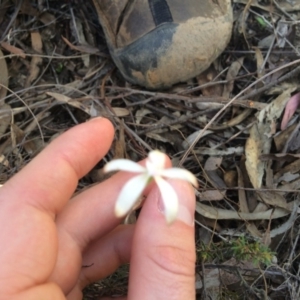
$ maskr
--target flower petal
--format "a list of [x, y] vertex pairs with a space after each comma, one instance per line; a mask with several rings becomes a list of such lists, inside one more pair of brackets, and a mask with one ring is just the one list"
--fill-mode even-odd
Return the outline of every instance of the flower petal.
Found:
[[145, 172], [146, 170], [144, 167], [135, 162], [125, 159], [116, 159], [106, 164], [103, 169], [105, 173], [118, 170], [123, 171], [134, 172], [138, 173], [141, 172]]
[[138, 200], [142, 193], [148, 182], [149, 176], [146, 174], [142, 174], [134, 177], [129, 180], [123, 187], [118, 197], [115, 207], [115, 215], [118, 217], [122, 217], [126, 215], [134, 206], [134, 205]]
[[154, 150], [150, 152], [149, 152], [148, 156], [148, 160], [149, 162], [152, 166], [152, 168], [159, 169], [163, 169], [165, 165], [166, 157], [166, 155], [160, 151], [158, 150]]
[[160, 171], [159, 173], [161, 176], [173, 179], [181, 179], [190, 182], [194, 187], [198, 187], [198, 184], [197, 179], [194, 174], [187, 170], [179, 168], [168, 168], [170, 169], [165, 169]]
[[167, 223], [169, 224], [171, 223], [176, 219], [178, 211], [178, 197], [175, 191], [171, 185], [166, 181], [162, 178], [158, 176], [157, 175], [154, 179], [160, 191], [164, 205], [164, 212], [166, 219]]

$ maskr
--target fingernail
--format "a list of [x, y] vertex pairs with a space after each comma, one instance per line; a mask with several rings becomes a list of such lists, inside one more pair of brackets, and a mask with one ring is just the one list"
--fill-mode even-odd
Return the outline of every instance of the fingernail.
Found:
[[177, 215], [177, 220], [179, 220], [190, 226], [194, 227], [195, 222], [194, 221], [194, 211], [191, 213], [189, 209], [185, 206], [183, 205], [179, 205], [178, 216]]
[[[194, 206], [191, 202], [191, 201], [192, 200], [187, 198], [191, 191], [187, 191], [187, 184], [185, 183], [181, 184], [177, 182], [176, 187], [179, 202], [178, 213], [176, 219], [177, 220], [181, 221], [189, 226], [195, 227], [194, 226], [194, 216], [195, 210]], [[157, 204], [159, 212], [160, 211], [164, 216], [164, 204], [161, 196], [159, 190], [155, 191], [160, 195], [157, 195], [158, 200]]]

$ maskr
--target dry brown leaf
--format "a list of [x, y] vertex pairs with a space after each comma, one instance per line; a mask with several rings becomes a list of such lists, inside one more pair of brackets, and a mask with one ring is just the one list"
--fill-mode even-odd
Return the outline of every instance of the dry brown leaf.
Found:
[[273, 162], [270, 160], [269, 159], [266, 163], [266, 169], [265, 167], [266, 172], [265, 177], [266, 178], [265, 181], [265, 185], [267, 188], [271, 188], [274, 187], [274, 177], [273, 166]]
[[20, 57], [25, 59], [26, 57], [26, 55], [23, 50], [19, 48], [9, 44], [6, 42], [2, 41], [0, 44], [2, 48], [3, 48], [7, 51], [13, 54], [20, 56]]
[[261, 48], [269, 48], [274, 46], [275, 39], [275, 35], [274, 34], [270, 34], [272, 35], [269, 35], [265, 37], [258, 42], [258, 47]]
[[[196, 214], [195, 222], [201, 226], [202, 225], [203, 225], [207, 227], [213, 228], [216, 232], [220, 232], [222, 231], [222, 227], [220, 225], [217, 221], [218, 220], [214, 220], [206, 218], [199, 214], [197, 216]], [[204, 243], [208, 244], [211, 242], [211, 238], [208, 240], [204, 240]], [[210, 233], [210, 237], [212, 236], [212, 232], [206, 229], [204, 229]]]
[[152, 114], [152, 111], [148, 109], [143, 108], [138, 110], [137, 110], [135, 115], [136, 119], [136, 123], [139, 124], [140, 124], [142, 120], [144, 117], [145, 116], [149, 114]]
[[[40, 67], [39, 67], [42, 63], [42, 58], [38, 56], [34, 56], [31, 60], [29, 74], [26, 81], [25, 86], [25, 87], [29, 87], [34, 80], [38, 77], [40, 71]], [[31, 33], [31, 38], [32, 48], [38, 53], [42, 54], [42, 45], [43, 47], [41, 36], [39, 32], [38, 31], [34, 31], [32, 32]]]
[[203, 289], [203, 279], [204, 281], [206, 293], [209, 297], [206, 299], [220, 299], [221, 295], [221, 291], [220, 286], [232, 286], [236, 284], [241, 285], [241, 276], [238, 275], [237, 272], [233, 272], [232, 270], [240, 270], [240, 272], [247, 272], [248, 276], [246, 274], [243, 274], [244, 279], [246, 278], [250, 280], [253, 278], [249, 276], [251, 270], [257, 270], [253, 263], [246, 261], [242, 261], [238, 262], [234, 257], [230, 259], [221, 264], [225, 266], [229, 269], [220, 267], [220, 270], [216, 267], [209, 269], [208, 268], [204, 269], [204, 274], [202, 274], [202, 280], [196, 280], [196, 289]]
[[6, 167], [9, 167], [9, 162], [6, 157], [7, 156], [1, 155], [0, 156], [0, 164]]
[[[249, 270], [255, 270], [257, 269], [252, 262], [248, 261], [240, 261], [238, 262], [235, 258], [231, 258], [231, 259], [224, 262], [223, 264], [227, 266], [232, 266], [241, 270], [245, 270], [248, 274], [250, 274]], [[240, 284], [241, 280], [241, 277], [235, 272], [230, 272], [225, 270], [227, 269], [222, 269], [220, 270], [220, 274], [222, 277], [222, 284], [226, 285], [232, 285], [238, 283]]]
[[76, 51], [78, 51], [87, 54], [94, 54], [99, 52], [99, 49], [90, 45], [86, 44], [87, 45], [78, 45], [76, 46], [74, 45], [65, 38], [62, 35], [62, 38], [67, 45], [72, 49]]
[[25, 135], [24, 131], [19, 128], [16, 124], [12, 123], [10, 132], [12, 141], [12, 146], [14, 149], [17, 145], [19, 143], [24, 139]]
[[15, 124], [11, 124], [11, 131], [12, 143], [14, 148], [19, 144], [23, 145], [22, 146], [28, 154], [32, 154], [36, 152], [37, 150], [37, 145], [34, 141], [28, 140], [26, 140], [26, 133]]
[[[11, 115], [7, 114], [0, 117], [0, 137], [5, 133], [7, 129], [10, 125], [11, 121]], [[4, 109], [11, 110], [11, 106], [5, 103], [1, 105], [1, 109], [0, 110]], [[1, 89], [0, 91], [1, 93]]]
[[260, 138], [260, 133], [255, 126], [251, 128], [250, 137], [247, 139], [245, 151], [246, 157], [246, 166], [249, 177], [252, 184], [254, 188], [261, 188], [262, 180], [264, 173], [265, 164], [259, 158], [263, 151], [269, 151], [270, 148], [270, 142], [266, 142], [267, 146], [269, 146], [267, 149], [264, 149], [265, 143]]
[[224, 179], [223, 177], [225, 183], [227, 187], [236, 187], [237, 185], [237, 172], [234, 170], [227, 170], [229, 171], [225, 171], [224, 175]]
[[294, 224], [298, 216], [298, 210], [299, 202], [298, 200], [294, 202], [294, 207], [290, 216], [289, 219], [278, 227], [270, 231], [270, 238], [274, 238], [276, 236], [287, 232]]
[[252, 113], [252, 109], [248, 108], [250, 109], [245, 109], [241, 112], [235, 117], [224, 123], [219, 125], [214, 125], [210, 126], [211, 129], [216, 130], [224, 130], [230, 127], [231, 127], [235, 126], [239, 124], [243, 121]]
[[40, 121], [51, 116], [51, 113], [48, 111], [47, 111], [44, 110], [35, 115], [35, 118], [25, 127], [24, 132], [27, 134], [37, 129]]
[[[283, 149], [284, 152], [295, 151], [299, 149], [300, 149], [300, 121], [291, 133], [288, 139], [284, 148]], [[297, 152], [299, 152], [298, 150]]]
[[169, 143], [173, 145], [174, 144], [172, 140], [167, 136], [164, 136], [160, 133], [152, 132], [150, 132], [146, 134], [146, 136], [157, 141], [159, 141], [165, 143]]
[[222, 95], [222, 91], [223, 89], [221, 84], [210, 86], [205, 87], [205, 85], [213, 81], [218, 75], [218, 73], [215, 68], [213, 64], [208, 68], [208, 69], [197, 76], [197, 79], [199, 86], [203, 86], [202, 90], [201, 88], [202, 95], [207, 97], [214, 96], [220, 96]]
[[[0, 51], [0, 100], [4, 98], [6, 98], [5, 97], [7, 93], [8, 81], [8, 73], [6, 61], [3, 54], [1, 50]], [[0, 106], [1, 106], [3, 102], [0, 102]]]
[[[220, 277], [220, 271], [216, 268], [211, 270], [209, 269], [205, 269], [205, 271], [202, 275], [203, 278], [196, 280], [196, 289], [202, 289], [203, 287], [203, 281], [204, 279], [206, 291], [207, 289], [210, 294], [214, 291], [210, 291], [212, 290], [216, 290], [217, 295], [219, 295], [221, 282]], [[210, 299], [212, 299], [211, 297], [210, 295]]]
[[276, 46], [279, 48], [284, 48], [284, 47], [286, 43], [286, 37], [288, 36], [289, 32], [289, 26], [287, 22], [286, 21], [284, 16], [283, 15], [277, 24], [276, 30], [277, 36], [277, 41]]
[[259, 192], [261, 191], [256, 191], [256, 193], [260, 200], [265, 204], [272, 205], [270, 206], [282, 208], [288, 211], [290, 211], [289, 205], [287, 203], [285, 197], [284, 197], [280, 194], [276, 192], [271, 191], [267, 191]]
[[39, 13], [39, 11], [31, 5], [30, 1], [28, 0], [23, 0], [22, 7], [21, 5], [21, 10], [22, 14], [26, 14], [31, 16], [38, 17]]
[[63, 102], [71, 106], [81, 110], [86, 113], [90, 116], [91, 116], [91, 111], [89, 107], [85, 105], [81, 102], [71, 98], [62, 94], [51, 92], [47, 92], [46, 94], [53, 97], [54, 98], [58, 101]]
[[[238, 192], [239, 201], [239, 205], [240, 211], [244, 213], [248, 213], [250, 212], [246, 195], [246, 191], [242, 189], [239, 189]], [[253, 222], [246, 222], [246, 227], [248, 231], [251, 235], [255, 237], [260, 238], [262, 237], [262, 235]], [[243, 176], [239, 167], [235, 167], [237, 168], [238, 178], [238, 186], [241, 187], [245, 187], [244, 180]]]
[[42, 13], [38, 12], [38, 16], [40, 21], [45, 25], [49, 27], [49, 26], [53, 26], [53, 28], [55, 27], [56, 19], [56, 17], [48, 12], [44, 12]]
[[275, 182], [279, 182], [279, 180], [283, 175], [287, 173], [292, 174], [299, 173], [300, 169], [300, 159], [298, 159], [287, 165], [281, 169], [275, 174], [274, 179]]
[[205, 170], [208, 171], [214, 171], [219, 169], [221, 165], [223, 160], [222, 157], [209, 157], [206, 161], [204, 167]]
[[62, 94], [53, 92], [46, 92], [46, 94], [54, 98], [58, 101], [62, 102], [67, 103], [71, 100], [72, 100], [71, 98]]
[[209, 148], [200, 147], [195, 150], [194, 149], [194, 153], [201, 155], [218, 156], [237, 155], [242, 155], [244, 152], [244, 148], [242, 147], [229, 147], [226, 149], [222, 150]]
[[300, 190], [300, 179], [297, 179], [293, 181], [292, 182], [281, 185], [277, 188], [280, 190], [285, 192], [281, 192], [282, 195], [284, 195], [288, 192], [286, 191], [291, 191]]
[[260, 156], [263, 154], [268, 154], [270, 151], [272, 139], [271, 138], [275, 133], [275, 126], [276, 122], [279, 118], [284, 108], [286, 103], [290, 97], [291, 90], [287, 90], [284, 92], [274, 100], [265, 108], [256, 115], [257, 120], [251, 128], [249, 138], [247, 139], [245, 151], [246, 157], [246, 168], [251, 182], [254, 188], [260, 188], [262, 184], [262, 180], [265, 172], [265, 162], [260, 160]]
[[35, 17], [45, 25], [50, 26], [50, 25], [54, 25], [56, 20], [55, 16], [54, 16], [48, 12], [42, 12], [42, 14], [39, 10], [32, 6], [32, 5], [29, 0], [23, 0], [22, 6], [21, 8], [22, 14], [26, 14]]
[[[207, 171], [205, 172], [209, 180], [215, 188], [219, 189], [219, 190], [227, 188], [226, 187], [226, 185], [222, 179], [219, 175], [217, 171], [216, 170], [214, 171]], [[225, 194], [224, 195], [226, 194], [226, 191], [219, 191]]]
[[10, 127], [10, 139], [6, 141], [10, 141], [9, 145], [7, 145], [10, 149], [11, 151], [14, 155], [14, 165], [21, 167], [24, 163], [24, 160], [17, 146], [25, 137], [24, 131], [20, 129], [16, 124], [12, 123]]
[[206, 136], [213, 133], [213, 131], [209, 130], [205, 130], [203, 133], [201, 132], [204, 130], [200, 130], [196, 131], [187, 137], [185, 141], [182, 142], [182, 147], [187, 150], [197, 137], [202, 133], [202, 136], [201, 134], [201, 139], [202, 139]]
[[279, 133], [279, 134], [274, 137], [274, 141], [276, 148], [277, 151], [279, 152], [283, 151], [286, 147], [287, 142], [293, 132], [297, 126], [298, 125], [295, 121], [295, 123]]
[[200, 191], [199, 196], [202, 201], [206, 200], [213, 201], [218, 201], [223, 199], [226, 194], [226, 190], [221, 190], [227, 187], [226, 186], [226, 185], [221, 177], [219, 176], [218, 171], [222, 162], [222, 157], [209, 157], [205, 163], [204, 168], [206, 176], [206, 177], [210, 182], [216, 189], [217, 190], [212, 190], [201, 192]]
[[[264, 65], [264, 59], [263, 55], [261, 51], [258, 47], [254, 47], [256, 57], [257, 73], [257, 77], [260, 78], [265, 74]], [[262, 87], [263, 85], [261, 82], [258, 87]]]
[[69, 97], [62, 94], [57, 93], [53, 92], [47, 92], [46, 94], [56, 99], [57, 101], [62, 102], [68, 104], [73, 107], [77, 108], [83, 111], [89, 115], [90, 115], [90, 109], [83, 104], [83, 103]]
[[[152, 139], [166, 143], [169, 143], [173, 145], [176, 143], [177, 143], [177, 136], [173, 134], [169, 134], [169, 130], [165, 127], [163, 128], [154, 130], [151, 132], [149, 132], [145, 135], [148, 137]], [[170, 124], [168, 123], [172, 120], [168, 117], [164, 116], [159, 121], [158, 119], [157, 124]], [[179, 129], [183, 126], [180, 124], [175, 124], [170, 127], [172, 130]], [[181, 139], [180, 139], [179, 143], [183, 140]], [[179, 117], [180, 116], [177, 114], [174, 115], [178, 115], [177, 117]]]
[[234, 87], [234, 83], [237, 76], [240, 70], [240, 69], [243, 65], [244, 57], [240, 57], [240, 58], [232, 63], [228, 70], [226, 77], [227, 84], [225, 84], [223, 92], [222, 97], [227, 98], [229, 98]]
[[196, 204], [196, 211], [203, 216], [207, 218], [218, 220], [226, 219], [227, 220], [233, 219], [240, 220], [264, 220], [275, 219], [283, 217], [290, 214], [290, 212], [294, 207], [294, 200], [288, 204], [289, 211], [280, 208], [270, 209], [266, 211], [261, 211], [254, 213], [246, 213], [233, 211], [214, 207], [198, 202]]
[[115, 141], [114, 146], [114, 154], [113, 159], [128, 158], [126, 152], [126, 146], [124, 128], [121, 122], [121, 124], [118, 137]]
[[[248, 213], [249, 211], [248, 204], [247, 202], [245, 190], [241, 189], [238, 190], [239, 202], [239, 207], [242, 213], [243, 212]], [[236, 165], [238, 177], [238, 187], [244, 188], [245, 187], [244, 182], [243, 176], [242, 176], [240, 168], [237, 166]]]
[[120, 117], [124, 117], [129, 115], [130, 113], [130, 112], [127, 108], [117, 107], [112, 107], [112, 111], [113, 110], [115, 116]]
[[223, 200], [226, 193], [225, 191], [213, 190], [207, 190], [209, 191], [198, 192], [197, 190], [196, 195], [199, 197], [200, 201], [218, 201]]
[[285, 162], [291, 160], [293, 158], [300, 158], [300, 154], [282, 153], [274, 153], [276, 154], [271, 153], [269, 154], [264, 154], [260, 156], [261, 160], [266, 161], [273, 159], [272, 160], [284, 161]]
[[286, 182], [291, 182], [300, 177], [300, 174], [296, 173], [297, 174], [293, 174], [289, 172], [284, 174], [278, 179], [278, 182], [283, 182], [288, 183]]
[[[99, 50], [95, 47], [89, 46], [86, 40], [83, 28], [82, 20], [79, 18], [75, 18], [74, 17], [73, 22], [71, 22], [71, 32], [72, 32], [75, 39], [80, 46], [78, 47], [82, 49], [85, 48], [87, 49], [85, 50], [91, 50], [92, 47], [94, 50], [98, 50], [97, 53]], [[91, 56], [86, 54], [89, 52], [85, 51], [85, 54], [82, 55], [82, 60], [84, 64], [84, 66], [88, 68], [90, 66], [91, 60]]]

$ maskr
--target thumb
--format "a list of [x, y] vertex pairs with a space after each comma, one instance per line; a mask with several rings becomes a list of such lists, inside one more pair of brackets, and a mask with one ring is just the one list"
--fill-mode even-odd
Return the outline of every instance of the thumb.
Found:
[[162, 212], [163, 207], [160, 192], [156, 186], [150, 191], [137, 222], [133, 242], [130, 271], [128, 299], [132, 300], [139, 299], [149, 300], [160, 299], [178, 300], [195, 298], [195, 258], [194, 225], [195, 197], [192, 185], [180, 180], [169, 180], [168, 182], [172, 185], [179, 198], [179, 214], [178, 219], [173, 224], [168, 225]]

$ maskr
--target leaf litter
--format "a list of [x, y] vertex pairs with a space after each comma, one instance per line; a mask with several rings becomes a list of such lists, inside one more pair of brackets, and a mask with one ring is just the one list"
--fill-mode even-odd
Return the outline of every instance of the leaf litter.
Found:
[[[104, 116], [112, 121], [116, 129], [116, 138], [104, 162], [114, 158], [129, 158], [135, 161], [145, 158], [150, 149], [158, 149], [167, 153], [175, 164], [186, 168], [197, 176], [200, 186], [196, 191], [197, 200], [195, 216], [196, 226], [196, 246], [202, 243], [212, 251], [208, 257], [203, 251], [195, 267], [197, 275], [196, 284], [197, 298], [202, 299], [294, 299], [300, 298], [299, 265], [299, 223], [300, 157], [299, 88], [300, 3], [288, 1], [233, 0], [235, 20], [231, 42], [223, 53], [208, 69], [196, 78], [163, 91], [149, 91], [125, 82], [112, 62], [92, 3], [79, 0], [68, 3], [57, 1], [20, 1], [20, 5], [8, 0], [0, 4], [0, 185], [4, 183], [33, 158], [54, 138], [73, 126], [96, 116]], [[106, 295], [121, 295], [126, 293], [128, 272], [126, 268], [118, 271], [114, 275], [87, 288], [85, 292], [85, 299]], [[267, 261], [262, 258], [257, 266], [248, 256], [227, 257], [226, 247], [233, 247], [242, 238], [248, 242], [238, 244], [248, 250], [256, 243], [270, 248], [273, 259]], [[105, 179], [101, 171], [101, 163], [79, 182], [77, 192]], [[223, 256], [213, 250], [220, 242], [225, 243]], [[264, 248], [257, 248], [256, 258], [265, 255]]]

